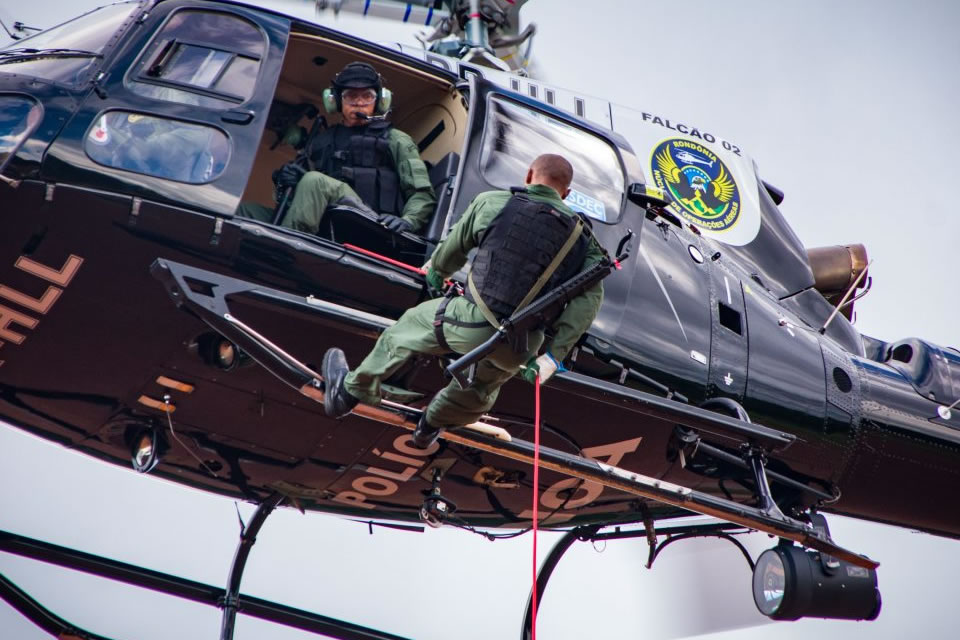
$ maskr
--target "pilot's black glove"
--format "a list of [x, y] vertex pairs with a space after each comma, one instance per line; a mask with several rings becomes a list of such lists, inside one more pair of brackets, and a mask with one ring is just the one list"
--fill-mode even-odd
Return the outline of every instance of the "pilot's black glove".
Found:
[[291, 162], [284, 165], [272, 174], [274, 183], [278, 189], [284, 189], [290, 187], [295, 187], [306, 172], [306, 170], [297, 163]]
[[401, 217], [390, 214], [381, 214], [378, 220], [378, 222], [393, 232], [400, 233], [407, 231], [411, 231], [413, 228], [413, 224]]

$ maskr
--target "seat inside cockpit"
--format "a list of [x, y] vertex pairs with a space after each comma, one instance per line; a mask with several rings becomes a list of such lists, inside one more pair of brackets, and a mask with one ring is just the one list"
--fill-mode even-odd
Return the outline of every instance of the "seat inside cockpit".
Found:
[[271, 111], [270, 120], [261, 138], [251, 174], [243, 196], [244, 201], [256, 202], [271, 208], [276, 206], [272, 177], [273, 171], [296, 158], [297, 150], [282, 138], [291, 130], [302, 139], [313, 123], [307, 105], [314, 106], [330, 127], [342, 121], [339, 113], [327, 113], [323, 107], [323, 91], [330, 87], [334, 75], [350, 62], [360, 61], [370, 63], [383, 77], [385, 87], [394, 92], [389, 119], [394, 127], [408, 134], [417, 144], [439, 202], [431, 218], [418, 233], [396, 234], [379, 225], [373, 217], [348, 208], [330, 208], [324, 216], [318, 235], [339, 243], [354, 244], [414, 264], [421, 263], [443, 232], [467, 124], [466, 101], [450, 81], [441, 75], [412, 67], [326, 36], [295, 29], [291, 33]]

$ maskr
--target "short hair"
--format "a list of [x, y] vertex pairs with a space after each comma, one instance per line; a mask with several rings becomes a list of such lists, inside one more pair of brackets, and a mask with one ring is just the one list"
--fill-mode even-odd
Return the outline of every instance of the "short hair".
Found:
[[573, 176], [573, 169], [571, 164], [562, 156], [555, 154], [542, 154], [531, 163], [530, 168], [535, 175], [552, 183], [565, 188], [569, 187], [572, 182]]

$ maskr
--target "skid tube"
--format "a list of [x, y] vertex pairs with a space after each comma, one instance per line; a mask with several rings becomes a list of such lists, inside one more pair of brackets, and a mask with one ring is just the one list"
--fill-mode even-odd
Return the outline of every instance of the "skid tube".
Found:
[[53, 637], [62, 639], [73, 638], [80, 640], [112, 640], [109, 638], [93, 633], [75, 625], [57, 615], [21, 589], [4, 575], [0, 573], [0, 600], [4, 600], [14, 609], [46, 633]]
[[[224, 628], [226, 624], [227, 611], [224, 604], [231, 592], [234, 608], [233, 615], [239, 613], [273, 623], [280, 624], [325, 637], [343, 640], [409, 640], [400, 636], [247, 595], [239, 593], [239, 583], [243, 565], [239, 557], [248, 555], [258, 528], [252, 518], [241, 537], [230, 578], [231, 585], [225, 589], [107, 558], [0, 530], [0, 551], [37, 560], [210, 606], [224, 608]], [[110, 640], [103, 636], [81, 629], [58, 617], [0, 574], [0, 598], [6, 601], [44, 631], [61, 638], [75, 637], [87, 640]], [[257, 510], [263, 520], [276, 505], [265, 507], [263, 502]]]
[[[672, 543], [686, 538], [712, 536], [728, 540], [736, 546], [744, 556], [752, 571], [754, 567], [754, 563], [745, 547], [731, 535], [731, 531], [738, 530], [742, 532], [748, 531], [739, 525], [727, 523], [715, 523], [672, 526], [655, 529], [651, 520], [643, 529], [622, 530], [618, 525], [613, 531], [601, 533], [602, 525], [582, 525], [569, 530], [558, 540], [544, 560], [537, 573], [536, 588], [537, 603], [541, 602], [548, 582], [563, 556], [577, 542], [592, 542], [614, 540], [633, 539], [643, 537], [650, 543], [650, 558], [646, 568], [651, 568], [653, 561], [664, 547]], [[533, 589], [527, 599], [520, 640], [532, 640], [532, 619]], [[657, 544], [656, 539], [657, 534], [667, 534], [667, 539]]]
[[[278, 311], [294, 308], [315, 310], [319, 315], [343, 321], [356, 311], [339, 305], [272, 290], [159, 258], [151, 267], [152, 274], [162, 283], [176, 305], [189, 311], [225, 338], [238, 346], [268, 371], [305, 396], [321, 404], [325, 395], [322, 376], [232, 314], [227, 301], [227, 296], [252, 296], [262, 302], [271, 301]], [[540, 467], [571, 477], [593, 482], [638, 497], [677, 507], [777, 536], [868, 569], [878, 568], [878, 562], [839, 546], [810, 524], [784, 515], [777, 510], [766, 511], [615, 466], [548, 447], [540, 447]], [[439, 436], [450, 442], [531, 465], [534, 461], [534, 443], [513, 438], [504, 429], [481, 421], [475, 424], [445, 430]], [[354, 414], [378, 422], [414, 431], [422, 410], [384, 399], [379, 406], [359, 404], [352, 410]], [[362, 322], [369, 324], [376, 316], [360, 312]]]

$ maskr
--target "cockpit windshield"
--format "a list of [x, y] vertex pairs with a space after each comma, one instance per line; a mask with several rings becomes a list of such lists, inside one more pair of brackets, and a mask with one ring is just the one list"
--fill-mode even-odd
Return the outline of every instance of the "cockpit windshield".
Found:
[[0, 74], [5, 72], [38, 77], [67, 85], [74, 86], [83, 81], [85, 71], [100, 58], [104, 50], [121, 26], [142, 3], [138, 1], [129, 1], [101, 7], [69, 21], [29, 37], [21, 39], [0, 50]]
[[537, 155], [547, 152], [563, 152], [575, 168], [571, 192], [565, 201], [571, 208], [603, 222], [614, 223], [619, 219], [625, 182], [624, 172], [616, 151], [606, 140], [539, 111], [494, 95], [489, 102], [479, 166], [486, 181], [497, 188], [506, 189], [514, 185]]

